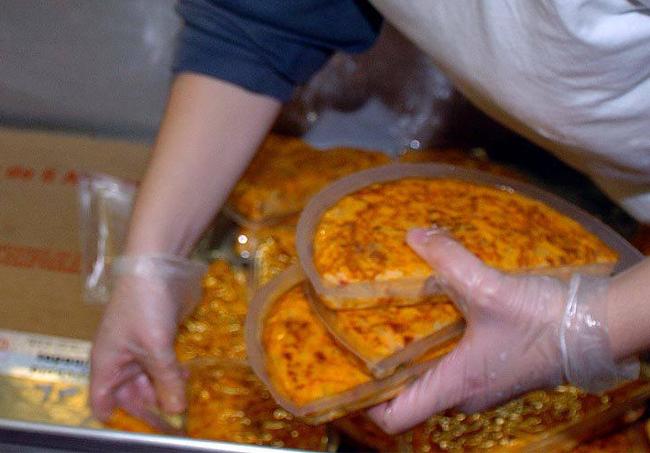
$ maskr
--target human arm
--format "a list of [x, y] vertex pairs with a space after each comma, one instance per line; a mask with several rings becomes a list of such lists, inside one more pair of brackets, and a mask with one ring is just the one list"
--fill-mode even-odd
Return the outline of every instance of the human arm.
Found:
[[[276, 116], [281, 103], [269, 97], [253, 93], [219, 80], [196, 74], [180, 74], [173, 83], [167, 108], [147, 171], [137, 196], [124, 255], [136, 257], [157, 256], [185, 256], [221, 205]], [[173, 340], [182, 309], [176, 284], [170, 292], [163, 283], [141, 276], [117, 286], [100, 325], [92, 353], [91, 401], [96, 415], [101, 419], [107, 418], [114, 407], [120, 405], [136, 415], [158, 404], [167, 412], [178, 412], [184, 408], [184, 382], [181, 370], [174, 357]]]
[[121, 406], [136, 416], [158, 405], [166, 412], [180, 412], [185, 406], [182, 371], [174, 357], [173, 342], [185, 299], [193, 297], [199, 287], [192, 264], [182, 260], [222, 203], [275, 117], [281, 102], [289, 98], [294, 87], [304, 82], [338, 49], [359, 52], [375, 41], [381, 19], [365, 2], [346, 0], [303, 0], [282, 5], [251, 0], [181, 0], [178, 9], [184, 23], [179, 39], [179, 49], [173, 69], [179, 74], [173, 84], [166, 113], [154, 148], [152, 160], [137, 197], [119, 277], [95, 340], [91, 360], [91, 402], [96, 415], [104, 420], [114, 406]]
[[634, 378], [639, 366], [627, 357], [650, 347], [650, 306], [647, 302], [650, 296], [645, 283], [650, 276], [650, 259], [613, 278], [574, 277], [570, 284], [549, 277], [529, 276], [508, 276], [487, 266], [443, 232], [416, 230], [409, 234], [408, 243], [439, 272], [437, 282], [453, 299], [468, 321], [464, 337], [455, 349], [395, 399], [372, 409], [369, 414], [388, 433], [400, 432], [443, 410], [454, 407], [470, 412], [483, 409], [532, 389], [552, 387], [566, 381], [593, 391], [599, 391], [624, 379]]

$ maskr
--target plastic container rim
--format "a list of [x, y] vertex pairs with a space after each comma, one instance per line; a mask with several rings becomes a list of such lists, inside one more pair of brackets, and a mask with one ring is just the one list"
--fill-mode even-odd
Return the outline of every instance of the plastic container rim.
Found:
[[[317, 293], [325, 299], [357, 299], [365, 297], [398, 296], [402, 294], [390, 294], [390, 286], [396, 282], [372, 282], [372, 285], [385, 286], [388, 293], [381, 295], [372, 290], [369, 282], [360, 282], [341, 287], [326, 284], [317, 272], [313, 258], [313, 238], [317, 227], [324, 212], [344, 197], [372, 184], [388, 182], [408, 178], [425, 178], [430, 179], [441, 178], [462, 180], [519, 194], [543, 203], [560, 213], [576, 221], [588, 231], [600, 238], [606, 245], [619, 254], [619, 259], [613, 267], [613, 273], [617, 273], [632, 266], [643, 259], [643, 255], [621, 236], [597, 218], [566, 200], [537, 187], [526, 183], [472, 169], [467, 169], [448, 164], [426, 163], [417, 164], [405, 163], [394, 163], [361, 171], [343, 178], [331, 184], [316, 194], [307, 205], [300, 216], [296, 231], [296, 245], [299, 262]], [[561, 275], [580, 271], [591, 274], [602, 274], [611, 270], [607, 264], [598, 263], [584, 266], [570, 266], [555, 268], [539, 268], [541, 275]], [[407, 289], [415, 289], [409, 279], [404, 279]], [[357, 307], [365, 308], [371, 305]]]
[[266, 386], [277, 403], [291, 413], [309, 423], [316, 424], [333, 420], [353, 411], [375, 405], [394, 397], [409, 383], [439, 361], [438, 357], [418, 363], [408, 368], [400, 369], [395, 373], [381, 380], [372, 380], [338, 394], [334, 395], [303, 405], [297, 405], [282, 394], [274, 385], [266, 369], [266, 357], [262, 340], [264, 318], [277, 298], [293, 287], [305, 281], [306, 278], [299, 265], [294, 264], [258, 290], [250, 304], [245, 329], [246, 344], [249, 363], [256, 374]]

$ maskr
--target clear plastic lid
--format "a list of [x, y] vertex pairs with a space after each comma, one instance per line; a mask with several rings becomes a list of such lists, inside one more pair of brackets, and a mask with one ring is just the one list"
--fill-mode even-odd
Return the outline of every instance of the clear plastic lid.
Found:
[[299, 266], [294, 265], [259, 290], [252, 301], [246, 323], [246, 343], [250, 364], [259, 378], [264, 382], [275, 399], [284, 409], [310, 423], [320, 423], [338, 418], [353, 411], [375, 405], [394, 397], [409, 383], [437, 362], [441, 356], [451, 350], [453, 343], [429, 352], [409, 367], [400, 369], [384, 379], [374, 379], [372, 375], [356, 357], [335, 341], [310, 307], [304, 289], [305, 277]]
[[390, 375], [401, 365], [409, 363], [425, 354], [428, 350], [460, 338], [464, 331], [465, 324], [461, 314], [450, 300], [446, 302], [425, 302], [417, 305], [405, 306], [397, 306], [352, 310], [332, 310], [327, 308], [309, 284], [306, 292], [312, 308], [337, 341], [363, 361], [366, 366], [375, 377], [380, 378]]
[[[296, 246], [301, 265], [313, 286], [330, 309], [354, 309], [385, 305], [389, 302], [418, 303], [423, 296], [438, 294], [436, 286], [425, 284], [432, 273], [422, 261], [418, 273], [398, 272], [396, 277], [388, 274], [382, 266], [376, 265], [384, 273], [380, 277], [351, 279], [339, 278], [339, 274], [360, 259], [361, 252], [370, 263], [376, 254], [380, 260], [387, 255], [379, 239], [374, 243], [373, 224], [356, 225], [361, 219], [354, 210], [354, 200], [345, 205], [352, 209], [348, 212], [336, 205], [345, 197], [363, 189], [370, 194], [368, 204], [377, 212], [385, 207], [379, 196], [371, 199], [373, 185], [404, 180], [445, 180], [452, 184], [468, 183], [477, 190], [501, 197], [507, 202], [509, 195], [546, 212], [548, 217], [567, 224], [566, 231], [573, 233], [561, 238], [569, 249], [578, 243], [575, 234], [580, 234], [585, 240], [584, 255], [579, 262], [544, 264], [521, 268], [512, 266], [512, 271], [565, 277], [577, 272], [599, 275], [606, 275], [628, 267], [640, 259], [640, 253], [613, 230], [581, 209], [562, 199], [530, 185], [502, 177], [443, 164], [393, 164], [360, 172], [337, 181], [314, 196], [302, 213], [297, 227]], [[332, 256], [346, 265], [333, 265], [329, 276], [322, 275], [317, 269], [314, 242], [318, 230], [318, 240], [327, 241], [319, 227], [324, 215], [333, 207], [329, 218], [337, 221], [348, 222], [364, 229], [368, 247], [362, 248], [355, 237], [348, 245], [342, 240], [339, 249], [333, 249], [329, 241], [327, 250], [320, 253], [328, 259]], [[387, 209], [395, 211], [393, 218], [403, 218], [410, 202], [407, 198], [403, 204], [393, 204]], [[506, 225], [515, 213], [506, 210], [496, 213], [501, 224]], [[541, 219], [531, 219], [541, 231], [549, 226]], [[399, 253], [413, 254], [400, 238]], [[482, 206], [487, 210], [494, 202], [490, 200], [474, 205], [475, 209]], [[408, 230], [404, 227], [404, 231], [393, 229], [392, 234], [403, 238]], [[433, 223], [445, 227], [432, 219], [428, 224], [414, 224], [409, 227], [427, 227]], [[449, 211], [448, 198], [440, 198], [440, 205]], [[481, 231], [473, 227], [477, 241], [484, 240]], [[328, 234], [333, 238], [344, 237], [333, 228]], [[517, 234], [523, 238], [529, 230], [520, 227]], [[456, 227], [460, 233], [465, 226], [461, 221]], [[466, 218], [472, 218], [474, 211], [466, 210]], [[379, 221], [377, 217], [366, 216], [369, 222]], [[528, 239], [528, 247], [536, 246], [534, 240]], [[382, 225], [378, 225], [380, 237]], [[519, 249], [528, 252], [524, 246]]]

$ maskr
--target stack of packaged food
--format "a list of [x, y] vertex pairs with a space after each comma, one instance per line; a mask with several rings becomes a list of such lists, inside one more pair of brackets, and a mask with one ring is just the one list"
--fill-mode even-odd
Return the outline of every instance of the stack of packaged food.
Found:
[[430, 282], [434, 271], [409, 248], [404, 239], [409, 228], [433, 226], [444, 229], [489, 265], [510, 273], [534, 273], [564, 278], [576, 271], [605, 275], [611, 273], [624, 254], [616, 234], [569, 204], [520, 182], [524, 178], [513, 170], [488, 161], [483, 153], [470, 154], [456, 150], [414, 151], [392, 163], [383, 153], [345, 148], [318, 151], [296, 138], [270, 136], [232, 193], [226, 210], [239, 224], [233, 247], [243, 264], [213, 262], [204, 280], [204, 300], [179, 328], [176, 346], [179, 360], [189, 365], [187, 434], [194, 437], [313, 450], [331, 450], [336, 447], [335, 427], [361, 446], [382, 451], [460, 451], [476, 449], [519, 449], [537, 446], [570, 448], [590, 433], [611, 426], [650, 395], [650, 387], [642, 382], [633, 382], [604, 395], [588, 395], [570, 386], [527, 394], [489, 411], [469, 415], [453, 410], [435, 416], [399, 437], [385, 434], [365, 416], [363, 410], [393, 397], [455, 347], [464, 330], [464, 319], [451, 300]]

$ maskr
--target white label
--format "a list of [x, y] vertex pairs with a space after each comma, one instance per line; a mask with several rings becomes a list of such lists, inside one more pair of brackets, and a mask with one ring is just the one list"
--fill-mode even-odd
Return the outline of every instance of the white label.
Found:
[[22, 377], [47, 381], [85, 382], [88, 378], [91, 343], [87, 341], [26, 333], [0, 329], [0, 375], [16, 377]]

